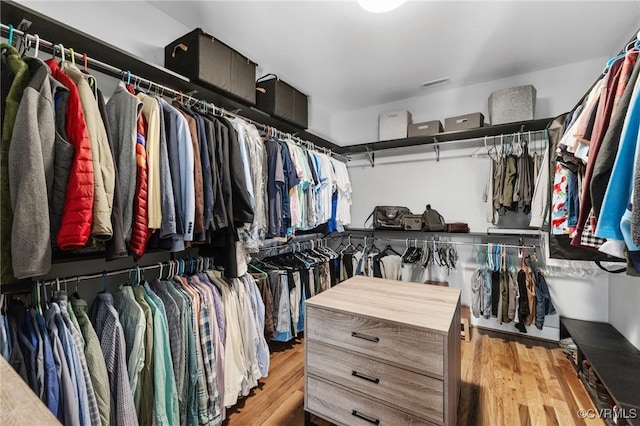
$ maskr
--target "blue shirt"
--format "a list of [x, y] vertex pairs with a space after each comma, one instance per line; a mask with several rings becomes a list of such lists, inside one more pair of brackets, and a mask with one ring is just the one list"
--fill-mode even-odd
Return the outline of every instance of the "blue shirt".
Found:
[[49, 338], [43, 316], [36, 312], [34, 314], [35, 321], [42, 337], [42, 341], [44, 362], [44, 401], [51, 412], [59, 419], [60, 408], [60, 383], [56, 371], [56, 367], [53, 355], [52, 347]]
[[601, 238], [620, 240], [625, 240], [620, 228], [620, 224], [629, 200], [633, 184], [634, 156], [639, 139], [640, 121], [640, 79], [635, 85], [627, 114], [623, 126], [618, 150], [607, 189], [605, 193], [600, 216], [598, 220], [595, 236]]

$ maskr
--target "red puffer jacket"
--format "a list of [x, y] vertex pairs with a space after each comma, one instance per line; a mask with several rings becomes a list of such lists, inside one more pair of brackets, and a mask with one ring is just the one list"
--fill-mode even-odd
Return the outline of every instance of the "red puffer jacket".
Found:
[[89, 239], [93, 218], [94, 175], [91, 145], [85, 119], [76, 85], [70, 78], [61, 71], [59, 65], [53, 58], [46, 62], [52, 72], [52, 76], [69, 90], [69, 96], [65, 128], [69, 142], [76, 148], [67, 186], [63, 211], [61, 222], [61, 226], [56, 238], [58, 246], [63, 250], [72, 250], [84, 247]]
[[147, 209], [148, 193], [148, 179], [146, 149], [146, 134], [147, 124], [144, 116], [140, 114], [137, 124], [136, 161], [137, 166], [136, 183], [136, 191], [134, 201], [133, 222], [132, 233], [129, 245], [129, 251], [134, 257], [137, 260], [143, 256], [150, 235], [150, 231], [148, 227], [148, 213]]

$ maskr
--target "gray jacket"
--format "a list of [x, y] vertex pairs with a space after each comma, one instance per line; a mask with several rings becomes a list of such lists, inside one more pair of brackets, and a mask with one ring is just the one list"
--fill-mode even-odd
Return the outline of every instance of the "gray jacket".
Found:
[[131, 236], [133, 217], [133, 209], [136, 185], [136, 141], [137, 119], [142, 110], [142, 102], [132, 94], [128, 92], [122, 81], [120, 83], [107, 103], [107, 110], [109, 125], [113, 139], [114, 160], [118, 172], [119, 186], [122, 199], [123, 231], [124, 229], [125, 240], [129, 240]]
[[19, 279], [47, 274], [51, 267], [51, 249], [49, 209], [49, 197], [52, 190], [54, 175], [55, 130], [53, 97], [51, 88], [49, 68], [40, 60], [35, 58], [24, 58], [30, 69], [31, 78], [19, 105], [8, 154], [9, 188], [14, 219], [11, 238], [12, 262], [15, 277]]

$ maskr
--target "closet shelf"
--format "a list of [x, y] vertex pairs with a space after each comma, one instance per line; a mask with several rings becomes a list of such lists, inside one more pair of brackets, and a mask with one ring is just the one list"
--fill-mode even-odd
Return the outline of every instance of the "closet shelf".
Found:
[[[539, 239], [540, 232], [532, 233], [532, 230], [525, 229], [521, 230], [505, 229], [505, 233], [501, 233], [496, 229], [491, 229], [491, 232], [476, 232], [460, 233], [438, 232], [413, 231], [397, 230], [387, 230], [367, 228], [348, 228], [342, 233], [345, 237], [351, 234], [367, 234], [371, 236], [375, 235], [383, 237], [388, 236], [388, 237], [414, 239], [422, 239], [434, 237], [443, 237], [462, 238], [467, 237], [471, 238], [478, 237], [503, 238], [514, 238]], [[522, 233], [517, 233], [517, 231], [522, 231]]]
[[273, 127], [284, 132], [293, 134], [318, 146], [330, 149], [335, 152], [338, 145], [314, 134], [303, 130], [240, 101], [232, 99], [213, 89], [193, 82], [182, 76], [162, 67], [148, 62], [103, 41], [39, 13], [13, 1], [3, 1], [0, 11], [0, 18], [3, 24], [12, 24], [17, 28], [23, 19], [30, 21], [31, 25], [27, 31], [30, 34], [37, 34], [42, 38], [75, 50], [78, 53], [86, 52], [90, 57], [123, 70], [129, 70], [132, 74], [140, 76], [157, 83], [184, 93], [196, 92], [193, 97], [206, 100], [218, 106], [259, 123]]
[[519, 132], [523, 132], [544, 130], [552, 118], [539, 119], [485, 127], [462, 131], [458, 131], [444, 132], [433, 135], [366, 143], [339, 147], [334, 150], [338, 153], [346, 155], [361, 154], [373, 151], [410, 147], [424, 145], [436, 144], [441, 148], [450, 144], [448, 143], [469, 139], [476, 139], [486, 137], [505, 135]]

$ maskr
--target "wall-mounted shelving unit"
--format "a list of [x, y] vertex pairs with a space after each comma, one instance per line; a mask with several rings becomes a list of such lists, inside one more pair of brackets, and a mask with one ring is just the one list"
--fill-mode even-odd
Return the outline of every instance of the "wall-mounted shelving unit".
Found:
[[432, 147], [439, 162], [440, 149], [451, 149], [472, 148], [480, 146], [471, 144], [472, 139], [482, 143], [482, 139], [486, 137], [508, 136], [520, 132], [535, 132], [544, 130], [552, 118], [544, 118], [529, 121], [525, 121], [499, 125], [482, 127], [463, 131], [444, 132], [432, 135], [366, 143], [339, 147], [335, 149], [336, 152], [346, 156], [361, 155], [367, 155], [370, 163], [374, 167], [376, 151], [397, 150], [405, 148], [427, 146]]
[[340, 147], [336, 149], [336, 152], [347, 155], [352, 154], [361, 154], [370, 151], [375, 151], [431, 144], [439, 144], [468, 139], [475, 139], [482, 138], [486, 136], [494, 136], [507, 135], [519, 132], [536, 131], [543, 130], [553, 118], [545, 118], [535, 120], [518, 122], [500, 125], [482, 127], [463, 131], [444, 132], [433, 135], [366, 143]]

